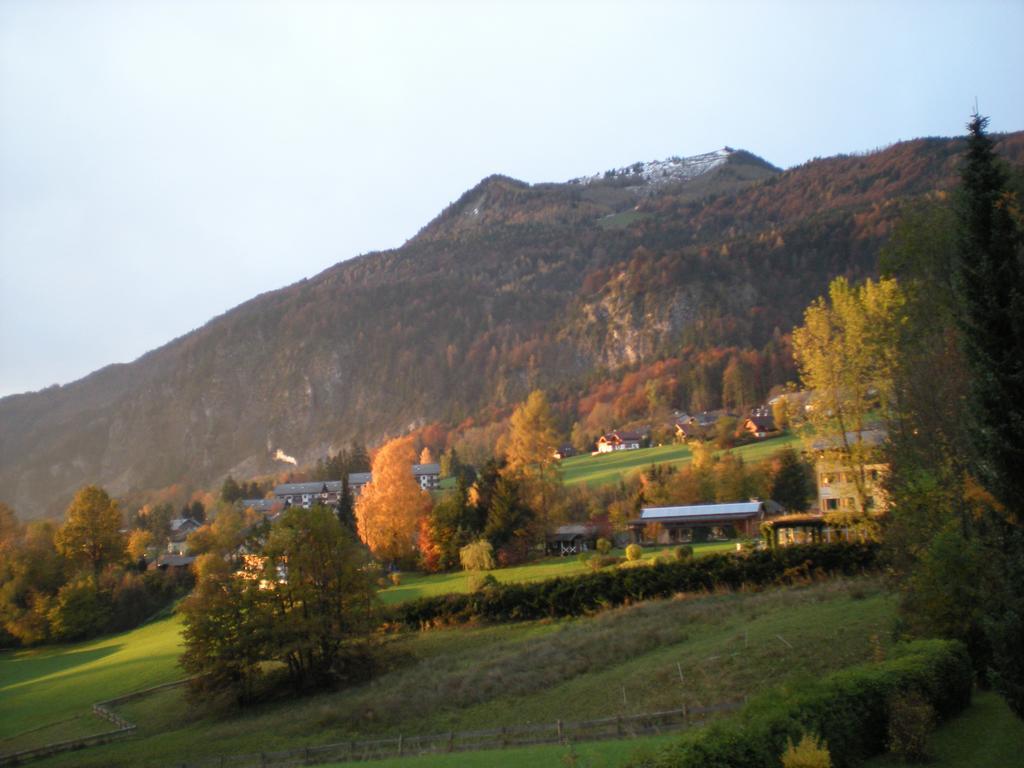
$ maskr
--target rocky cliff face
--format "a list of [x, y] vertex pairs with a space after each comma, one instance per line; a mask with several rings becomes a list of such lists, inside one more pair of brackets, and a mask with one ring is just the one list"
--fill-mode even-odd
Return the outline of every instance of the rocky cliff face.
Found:
[[[503, 177], [486, 178], [399, 249], [346, 261], [308, 280], [258, 297], [127, 365], [110, 366], [70, 385], [0, 399], [0, 497], [27, 518], [60, 512], [79, 484], [96, 481], [116, 494], [180, 484], [216, 485], [228, 471], [240, 478], [282, 467], [272, 459], [278, 449], [306, 464], [357, 436], [370, 443], [428, 421], [450, 422], [516, 402], [535, 385], [571, 390], [590, 376], [688, 349], [727, 345], [756, 348], [798, 321], [803, 308], [837, 274], [870, 275], [902, 203], [955, 184], [957, 140], [925, 140], [900, 144], [874, 155], [820, 160], [783, 173], [749, 153], [725, 150], [697, 163], [643, 164], [586, 180], [533, 186]], [[1003, 153], [1019, 161], [1024, 139], [1019, 133], [1002, 139]]]

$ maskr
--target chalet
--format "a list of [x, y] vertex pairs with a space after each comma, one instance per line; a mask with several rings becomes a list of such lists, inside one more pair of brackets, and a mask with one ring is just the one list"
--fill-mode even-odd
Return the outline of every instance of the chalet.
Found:
[[743, 430], [757, 438], [761, 439], [773, 434], [778, 431], [771, 413], [755, 412], [746, 418], [743, 424]]
[[556, 449], [553, 453], [553, 457], [558, 460], [568, 458], [576, 454], [575, 448], [570, 444], [563, 444]]
[[554, 533], [547, 535], [547, 550], [549, 554], [564, 556], [583, 552], [595, 549], [598, 536], [598, 530], [597, 526], [586, 524], [571, 524], [558, 527]]
[[[864, 476], [861, 480], [857, 475], [861, 470], [843, 459], [839, 451], [840, 441], [838, 437], [820, 438], [810, 445], [815, 458], [815, 469], [818, 497], [818, 511], [822, 514], [841, 512], [855, 513], [861, 510], [879, 515], [888, 509], [888, 499], [885, 493], [883, 481], [889, 470], [888, 463], [870, 460], [863, 466]], [[861, 432], [859, 436], [854, 432], [847, 433], [845, 442], [850, 445], [860, 444], [869, 456], [877, 451], [887, 438], [886, 430], [879, 428], [870, 428]]]
[[175, 555], [185, 555], [188, 551], [187, 539], [192, 533], [200, 528], [201, 524], [190, 518], [175, 518], [170, 520], [169, 525], [169, 532], [167, 548], [167, 553]]
[[671, 544], [705, 540], [710, 537], [730, 538], [736, 535], [751, 538], [758, 536], [761, 523], [784, 513], [783, 507], [773, 501], [753, 501], [745, 502], [642, 508], [641, 518], [628, 522], [635, 542], [641, 543], [648, 528], [648, 538], [652, 530], [656, 544]]
[[616, 430], [601, 436], [597, 443], [597, 453], [608, 453], [625, 450], [636, 450], [640, 448], [642, 443], [646, 436], [643, 432], [639, 431]]
[[829, 528], [823, 516], [819, 514], [792, 514], [780, 516], [766, 522], [764, 527], [769, 547], [787, 546], [795, 544], [818, 543], [831, 540], [833, 531]]
[[677, 442], [688, 442], [692, 440], [699, 440], [703, 439], [705, 435], [704, 431], [696, 422], [691, 420], [691, 416], [684, 419], [677, 420], [675, 424], [675, 434]]

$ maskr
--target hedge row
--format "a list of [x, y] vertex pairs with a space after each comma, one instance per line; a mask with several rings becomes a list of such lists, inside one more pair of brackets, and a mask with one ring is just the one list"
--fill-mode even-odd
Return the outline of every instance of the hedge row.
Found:
[[780, 548], [774, 551], [717, 554], [686, 561], [613, 569], [572, 577], [562, 577], [534, 583], [491, 586], [469, 594], [454, 594], [424, 598], [394, 607], [388, 613], [389, 620], [415, 628], [479, 620], [501, 622], [581, 615], [605, 608], [685, 592], [777, 583], [792, 577], [819, 573], [851, 575], [875, 567], [878, 545], [869, 543], [836, 543]]
[[778, 768], [788, 739], [796, 743], [805, 732], [826, 740], [835, 768], [847, 768], [886, 750], [890, 710], [895, 699], [912, 691], [920, 694], [943, 720], [965, 709], [970, 703], [973, 674], [969, 655], [963, 645], [955, 641], [925, 640], [898, 647], [890, 660], [848, 668], [821, 680], [775, 690], [756, 698], [734, 718], [686, 736], [652, 756], [634, 758], [630, 768]]

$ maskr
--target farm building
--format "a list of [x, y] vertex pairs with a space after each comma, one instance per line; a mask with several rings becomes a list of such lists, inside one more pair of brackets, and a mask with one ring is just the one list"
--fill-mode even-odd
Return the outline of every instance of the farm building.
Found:
[[598, 526], [583, 524], [571, 524], [558, 527], [554, 533], [547, 535], [547, 547], [548, 553], [562, 556], [594, 550], [598, 536]]
[[731, 538], [738, 536], [753, 538], [759, 535], [761, 522], [783, 515], [784, 509], [778, 504], [771, 500], [715, 504], [702, 504], [686, 506], [648, 507], [642, 509], [641, 518], [629, 522], [629, 526], [635, 542], [640, 543], [647, 541], [658, 544], [670, 544], [706, 540], [710, 538]]

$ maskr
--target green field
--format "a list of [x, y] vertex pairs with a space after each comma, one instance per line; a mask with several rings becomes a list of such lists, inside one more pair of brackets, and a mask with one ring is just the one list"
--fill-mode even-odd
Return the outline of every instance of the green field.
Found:
[[[382, 590], [379, 594], [384, 604], [395, 604], [419, 598], [454, 593], [470, 592], [470, 577], [465, 571], [436, 574], [402, 573], [400, 585]], [[540, 581], [556, 577], [577, 575], [591, 572], [590, 568], [573, 556], [561, 557], [550, 557], [527, 565], [498, 569], [490, 572], [500, 583], [520, 583]], [[702, 543], [694, 545], [694, 555], [699, 556], [719, 552], [734, 551], [736, 546], [734, 541]], [[645, 550], [642, 559], [651, 560], [663, 551], [659, 547]], [[623, 550], [616, 550], [613, 554], [623, 556]]]
[[[139, 725], [138, 735], [129, 740], [53, 758], [42, 764], [83, 766], [156, 765], [208, 755], [254, 752], [380, 736], [469, 730], [532, 722], [568, 721], [716, 703], [739, 698], [795, 676], [818, 674], [868, 658], [873, 635], [887, 643], [894, 614], [894, 600], [875, 579], [833, 581], [761, 592], [738, 592], [647, 602], [585, 618], [495, 626], [471, 626], [384, 637], [390, 666], [370, 684], [281, 703], [269, 703], [235, 715], [207, 711], [188, 702], [180, 689], [171, 689], [121, 706], [119, 712]], [[177, 625], [169, 619], [114, 638], [55, 651], [4, 656], [4, 729], [8, 736], [76, 714], [90, 703], [176, 677]], [[3, 750], [24, 748], [23, 738], [7, 738]], [[10, 713], [19, 713], [17, 723], [6, 719]]]
[[131, 632], [75, 645], [49, 647], [39, 650], [0, 654], [0, 752], [31, 748], [50, 742], [79, 737], [111, 729], [110, 724], [93, 716], [90, 709], [93, 703], [122, 694], [182, 678], [185, 674], [175, 665], [180, 654], [180, 622], [176, 617], [154, 622]]
[[[674, 444], [643, 449], [595, 455], [583, 455], [567, 458], [561, 462], [562, 483], [568, 486], [580, 484], [595, 486], [617, 483], [635, 472], [645, 469], [653, 464], [667, 464], [680, 467], [689, 463], [692, 457], [691, 451], [686, 445]], [[733, 454], [742, 457], [746, 463], [755, 463], [770, 458], [776, 451], [788, 446], [799, 447], [800, 437], [790, 434], [731, 449]]]

